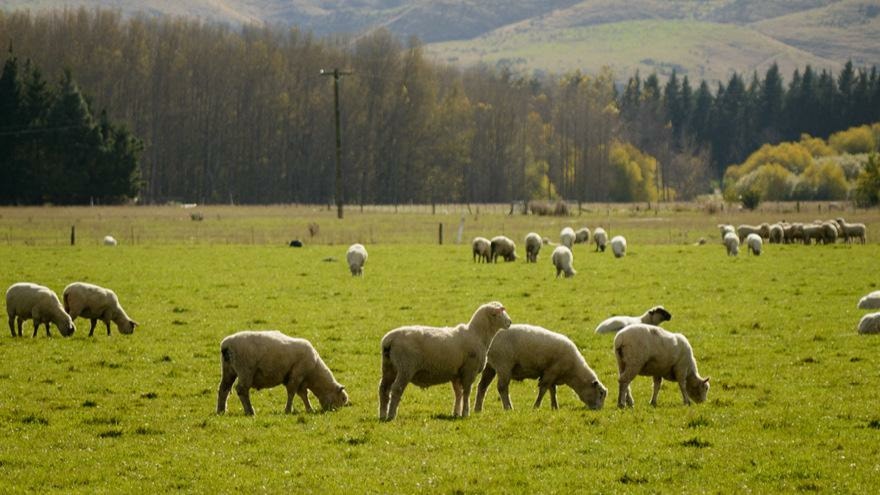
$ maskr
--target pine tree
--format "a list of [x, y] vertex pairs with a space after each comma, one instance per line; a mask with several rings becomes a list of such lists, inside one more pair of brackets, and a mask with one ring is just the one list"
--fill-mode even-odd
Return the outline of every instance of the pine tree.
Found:
[[18, 144], [20, 137], [20, 131], [24, 131], [21, 108], [22, 102], [22, 91], [19, 74], [17, 58], [13, 54], [10, 46], [10, 56], [6, 61], [0, 74], [0, 179], [0, 204], [14, 204], [20, 196], [20, 190], [22, 186], [22, 179], [20, 166]]
[[768, 69], [761, 85], [759, 101], [758, 124], [760, 131], [760, 141], [774, 143], [780, 142], [782, 136], [783, 108], [783, 99], [785, 94], [782, 80], [780, 76], [778, 65], [774, 62]]

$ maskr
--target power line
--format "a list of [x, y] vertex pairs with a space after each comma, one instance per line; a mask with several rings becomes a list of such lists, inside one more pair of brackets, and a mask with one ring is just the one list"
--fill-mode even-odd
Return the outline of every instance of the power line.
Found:
[[335, 129], [336, 137], [336, 165], [335, 190], [337, 209], [337, 215], [339, 219], [343, 219], [343, 197], [342, 178], [341, 155], [341, 131], [339, 101], [339, 80], [340, 76], [353, 74], [351, 70], [342, 70], [335, 68], [332, 72], [323, 70], [319, 71], [322, 76], [333, 76], [334, 82]]

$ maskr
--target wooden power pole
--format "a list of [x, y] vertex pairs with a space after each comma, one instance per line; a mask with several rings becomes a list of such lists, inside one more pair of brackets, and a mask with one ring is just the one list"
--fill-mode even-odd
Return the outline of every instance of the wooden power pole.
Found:
[[336, 68], [331, 71], [321, 70], [320, 73], [323, 76], [332, 76], [334, 80], [334, 96], [335, 118], [336, 155], [335, 174], [335, 199], [337, 207], [337, 215], [339, 219], [343, 219], [343, 185], [342, 181], [341, 150], [341, 129], [340, 118], [339, 95], [339, 79], [341, 75], [350, 75], [352, 71], [344, 71]]

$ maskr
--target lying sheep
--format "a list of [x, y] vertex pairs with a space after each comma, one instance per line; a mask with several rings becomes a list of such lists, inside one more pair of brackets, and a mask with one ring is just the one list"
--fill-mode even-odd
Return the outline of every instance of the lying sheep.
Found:
[[119, 332], [123, 334], [132, 334], [138, 323], [129, 318], [119, 302], [117, 295], [111, 290], [92, 284], [81, 282], [75, 282], [68, 285], [63, 292], [63, 299], [64, 309], [73, 320], [81, 316], [90, 320], [91, 325], [89, 335], [92, 336], [98, 320], [103, 321], [106, 327], [108, 337], [111, 333], [110, 322], [116, 323]]
[[483, 262], [488, 263], [490, 260], [490, 241], [483, 237], [475, 237], [472, 242], [472, 246], [473, 262]]
[[880, 291], [873, 291], [860, 299], [858, 306], [859, 309], [876, 309], [880, 308]]
[[474, 411], [481, 411], [486, 392], [494, 377], [498, 376], [498, 390], [504, 409], [512, 409], [509, 393], [510, 380], [538, 379], [538, 394], [533, 408], [540, 407], [544, 395], [549, 389], [552, 409], [558, 409], [557, 396], [557, 385], [566, 385], [572, 388], [584, 404], [591, 409], [602, 409], [607, 391], [572, 341], [564, 335], [533, 325], [517, 324], [498, 332], [492, 341], [487, 356], [487, 362], [478, 385]]
[[252, 416], [255, 412], [250, 400], [250, 389], [262, 389], [284, 385], [287, 391], [286, 413], [291, 413], [294, 394], [301, 398], [307, 412], [313, 412], [308, 395], [309, 390], [317, 397], [323, 410], [332, 410], [348, 404], [348, 396], [343, 386], [336, 381], [332, 373], [308, 340], [290, 337], [278, 331], [240, 331], [223, 339], [220, 344], [222, 373], [218, 389], [217, 414], [225, 413], [227, 399], [234, 382], [236, 390], [243, 407], [245, 415]]
[[594, 331], [599, 334], [608, 333], [615, 333], [627, 326], [632, 324], [641, 323], [653, 325], [659, 325], [663, 322], [671, 320], [672, 316], [663, 306], [658, 305], [651, 308], [640, 316], [615, 316], [607, 319], [600, 323]]
[[103, 238], [103, 244], [106, 246], [117, 246], [117, 240], [112, 236], [108, 235]]
[[880, 333], [880, 313], [869, 313], [862, 317], [859, 323], [858, 330], [859, 334], [875, 334]]
[[626, 239], [622, 236], [619, 235], [612, 238], [610, 243], [612, 248], [613, 253], [616, 258], [620, 258], [626, 256], [626, 250], [627, 246]]
[[368, 255], [367, 251], [363, 245], [356, 242], [347, 249], [346, 257], [352, 276], [362, 276], [365, 262], [367, 261]]
[[565, 274], [565, 278], [569, 278], [574, 276], [576, 272], [572, 265], [573, 261], [573, 253], [568, 247], [560, 245], [555, 248], [551, 256], [551, 260], [556, 269], [556, 277], [558, 278], [562, 272]]
[[634, 324], [626, 327], [616, 334], [614, 341], [614, 346], [619, 372], [619, 386], [618, 407], [633, 407], [634, 403], [629, 385], [637, 375], [653, 376], [653, 393], [650, 405], [656, 406], [662, 379], [677, 381], [682, 394], [684, 404], [689, 406], [691, 400], [698, 403], [705, 401], [709, 388], [709, 377], [704, 379], [699, 376], [696, 363], [691, 346], [684, 335], [670, 332], [656, 326], [644, 324]]
[[784, 237], [784, 230], [782, 224], [774, 224], [770, 226], [769, 235], [769, 242], [775, 244], [782, 244]]
[[516, 247], [514, 242], [505, 236], [497, 236], [492, 238], [490, 245], [490, 257], [493, 262], [497, 263], [497, 259], [500, 255], [506, 262], [511, 262], [516, 260], [517, 256], [515, 251]]
[[591, 237], [591, 233], [589, 228], [584, 227], [575, 231], [575, 244], [584, 243], [589, 241]]
[[606, 247], [607, 239], [607, 234], [602, 227], [598, 227], [594, 230], [593, 235], [594, 241], [596, 245], [596, 251], [604, 252]]
[[762, 239], [759, 235], [755, 234], [749, 234], [746, 238], [747, 252], [750, 252], [755, 255], [760, 255], [762, 251], [762, 247], [763, 243]]
[[726, 234], [730, 233], [734, 233], [734, 235], [736, 231], [733, 225], [727, 224], [718, 224], [718, 228], [719, 228], [722, 240], [725, 238]]
[[566, 227], [561, 230], [560, 236], [560, 244], [565, 246], [571, 249], [574, 243], [576, 236], [574, 230], [570, 227]]
[[49, 326], [50, 322], [55, 324], [62, 336], [67, 337], [75, 333], [75, 326], [70, 316], [66, 313], [57, 296], [52, 290], [46, 287], [31, 283], [17, 283], [10, 286], [6, 293], [6, 305], [9, 326], [12, 337], [16, 337], [15, 324], [17, 318], [17, 336], [21, 337], [24, 320], [33, 319], [34, 329], [32, 337], [36, 337], [40, 324], [45, 324], [46, 336], [50, 336]]
[[424, 387], [451, 382], [455, 397], [453, 416], [467, 417], [469, 413], [469, 400], [472, 384], [485, 365], [487, 352], [492, 339], [499, 330], [508, 328], [512, 322], [501, 302], [491, 302], [478, 307], [468, 323], [446, 328], [422, 326], [405, 326], [390, 331], [382, 339], [382, 376], [379, 387], [379, 420], [392, 420], [396, 417], [399, 404], [404, 390], [410, 382], [420, 387]]
[[855, 223], [851, 224], [846, 222], [843, 218], [837, 218], [835, 221], [839, 227], [840, 236], [843, 236], [845, 242], [849, 243], [853, 237], [858, 238], [861, 244], [866, 244], [866, 226], [862, 223]]
[[725, 235], [723, 240], [728, 256], [737, 256], [739, 251], [739, 247], [740, 243], [739, 239], [735, 233], [729, 233]]
[[538, 254], [542, 246], [543, 242], [541, 237], [536, 233], [533, 232], [526, 235], [525, 239], [526, 253], [527, 255], [526, 262], [536, 263]]

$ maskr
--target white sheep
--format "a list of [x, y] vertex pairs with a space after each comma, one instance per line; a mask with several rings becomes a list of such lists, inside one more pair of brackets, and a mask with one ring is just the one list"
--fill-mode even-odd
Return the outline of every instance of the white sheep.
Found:
[[222, 374], [218, 389], [217, 414], [223, 414], [226, 409], [227, 398], [234, 383], [245, 414], [251, 416], [255, 412], [250, 400], [250, 389], [262, 389], [284, 385], [287, 391], [286, 413], [291, 413], [294, 394], [301, 398], [307, 412], [313, 412], [308, 395], [309, 390], [317, 397], [323, 410], [331, 410], [348, 404], [348, 396], [344, 387], [336, 381], [332, 373], [309, 341], [299, 338], [293, 338], [275, 330], [269, 331], [240, 331], [223, 339], [220, 346]]
[[106, 246], [117, 246], [117, 240], [112, 236], [108, 235], [103, 238], [103, 244]]
[[782, 224], [776, 224], [770, 225], [769, 236], [769, 242], [776, 244], [782, 244], [784, 237], [784, 229]]
[[476, 310], [468, 323], [451, 327], [405, 326], [389, 331], [382, 339], [382, 376], [379, 387], [379, 420], [394, 420], [402, 395], [409, 382], [424, 387], [451, 382], [455, 397], [453, 416], [467, 417], [469, 413], [469, 400], [472, 384], [485, 365], [487, 352], [492, 339], [498, 331], [510, 327], [511, 320], [501, 302], [491, 302], [481, 306]]
[[497, 263], [497, 259], [500, 255], [506, 262], [511, 262], [516, 260], [517, 256], [515, 251], [516, 247], [514, 242], [506, 236], [496, 236], [491, 239], [490, 244], [490, 257], [493, 262]]
[[567, 336], [534, 325], [518, 324], [498, 332], [492, 341], [487, 356], [487, 362], [478, 385], [474, 411], [481, 411], [486, 392], [494, 377], [498, 376], [498, 390], [504, 409], [512, 409], [509, 393], [510, 380], [538, 379], [538, 394], [533, 407], [539, 408], [545, 394], [549, 389], [552, 409], [558, 409], [557, 396], [557, 385], [566, 385], [572, 388], [584, 404], [591, 409], [601, 409], [608, 392], [574, 344]]
[[747, 251], [752, 253], [755, 255], [760, 255], [762, 251], [763, 242], [761, 237], [757, 234], [749, 234], [746, 238]]
[[723, 240], [728, 256], [738, 256], [740, 242], [739, 239], [735, 233], [729, 233], [725, 235], [724, 240]]
[[612, 238], [610, 242], [614, 256], [617, 258], [625, 257], [626, 253], [627, 243], [625, 238], [619, 235]]
[[819, 224], [804, 224], [801, 229], [802, 233], [803, 241], [805, 245], [809, 245], [814, 238], [817, 244], [825, 239], [825, 230], [823, 226]]
[[880, 308], [880, 290], [874, 291], [861, 298], [858, 304], [858, 309], [876, 309]]
[[875, 334], [880, 333], [880, 313], [869, 313], [862, 317], [859, 323], [858, 330], [859, 334]]
[[543, 243], [542, 238], [536, 233], [532, 232], [527, 234], [525, 238], [526, 253], [527, 257], [525, 261], [534, 263], [537, 262], [537, 257], [539, 253]]
[[574, 230], [570, 227], [566, 227], [561, 230], [560, 236], [560, 244], [565, 246], [571, 249], [574, 243], [576, 236]]
[[770, 234], [770, 227], [768, 223], [763, 223], [758, 226], [748, 225], [744, 224], [737, 227], [736, 230], [740, 243], [743, 243], [748, 234], [754, 233], [763, 238], [769, 238]]
[[836, 222], [832, 221], [826, 221], [821, 224], [823, 231], [823, 244], [833, 244], [836, 242], [839, 235], [839, 226]]
[[561, 245], [555, 248], [551, 256], [551, 260], [556, 269], [556, 277], [558, 278], [562, 272], [566, 278], [572, 277], [577, 273], [573, 266], [573, 253], [568, 247]]
[[596, 245], [596, 251], [604, 252], [606, 247], [607, 239], [607, 234], [605, 230], [601, 227], [596, 227], [593, 233], [593, 238]]
[[490, 242], [486, 237], [477, 237], [473, 238], [472, 245], [473, 262], [483, 262], [488, 263], [490, 260]]
[[866, 244], [866, 226], [862, 223], [855, 223], [851, 224], [846, 222], [843, 218], [837, 218], [835, 221], [839, 227], [839, 234], [843, 237], [845, 242], [849, 243], [853, 237], [859, 238], [861, 244]]
[[138, 323], [131, 319], [126, 313], [119, 302], [117, 295], [111, 290], [92, 284], [81, 282], [75, 282], [68, 285], [63, 292], [63, 301], [64, 309], [74, 321], [79, 316], [90, 319], [91, 326], [89, 336], [92, 336], [98, 320], [103, 321], [106, 327], [108, 337], [111, 333], [110, 322], [116, 323], [119, 332], [123, 334], [132, 334]]
[[45, 324], [46, 336], [50, 336], [49, 326], [50, 322], [55, 324], [62, 336], [67, 337], [75, 333], [75, 326], [72, 319], [64, 310], [57, 296], [51, 289], [37, 284], [23, 282], [11, 285], [6, 292], [6, 305], [9, 326], [12, 337], [16, 337], [15, 324], [17, 318], [17, 336], [21, 337], [24, 320], [33, 319], [34, 329], [32, 337], [36, 337], [40, 324]]
[[731, 233], [736, 233], [736, 230], [733, 225], [727, 224], [717, 224], [718, 228], [719, 228], [722, 240], [725, 238], [726, 234]]
[[575, 243], [578, 244], [582, 243], [589, 242], [591, 238], [591, 232], [589, 228], [584, 227], [579, 229], [575, 233]]
[[651, 308], [640, 316], [617, 316], [611, 317], [603, 321], [596, 327], [595, 332], [600, 334], [607, 333], [614, 333], [631, 324], [642, 323], [653, 325], [659, 325], [663, 322], [671, 320], [672, 316], [663, 306], [658, 305]]
[[368, 257], [367, 251], [363, 245], [358, 243], [355, 243], [348, 248], [346, 255], [347, 262], [349, 266], [352, 276], [363, 276], [364, 265]]
[[633, 407], [634, 403], [629, 385], [637, 375], [653, 377], [653, 393], [650, 405], [656, 406], [662, 379], [678, 382], [684, 404], [689, 406], [691, 400], [698, 403], [705, 401], [709, 388], [709, 378], [702, 379], [698, 373], [696, 361], [690, 344], [684, 335], [670, 332], [656, 326], [644, 324], [634, 324], [626, 327], [615, 335], [614, 346], [619, 372], [619, 386], [618, 407]]

